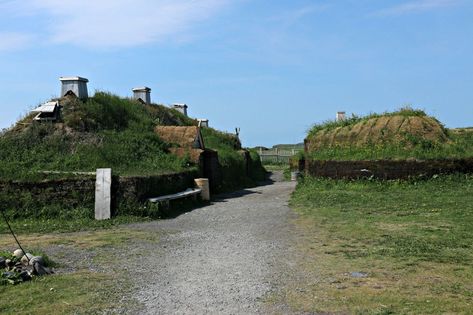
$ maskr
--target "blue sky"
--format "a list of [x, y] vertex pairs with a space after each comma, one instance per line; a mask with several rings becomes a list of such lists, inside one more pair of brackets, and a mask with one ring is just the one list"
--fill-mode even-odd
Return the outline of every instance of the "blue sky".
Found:
[[342, 0], [338, 1], [188, 0], [112, 0], [90, 1], [48, 0], [0, 0], [0, 128], [8, 127], [35, 105], [59, 94], [59, 76], [77, 75], [89, 78], [89, 91], [103, 90], [130, 97], [132, 87], [145, 85], [151, 87], [153, 101], [166, 104], [177, 102], [188, 103], [191, 116], [209, 119], [212, 126], [222, 130], [232, 131], [240, 126], [244, 145], [249, 146], [301, 142], [308, 128], [314, 123], [334, 118], [336, 111], [360, 114], [393, 110], [409, 103], [436, 116], [449, 127], [473, 126], [473, 0]]

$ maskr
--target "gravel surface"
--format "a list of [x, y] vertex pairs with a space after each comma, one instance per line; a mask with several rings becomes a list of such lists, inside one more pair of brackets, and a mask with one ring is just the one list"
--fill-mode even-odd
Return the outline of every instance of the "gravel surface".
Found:
[[[143, 251], [144, 255], [140, 255], [140, 272], [136, 274], [136, 280], [139, 284], [139, 289], [134, 296], [145, 308], [139, 313], [150, 314], [240, 314], [273, 313], [275, 308], [269, 309], [264, 300], [276, 292], [291, 275], [295, 265], [291, 258], [293, 237], [291, 220], [295, 215], [286, 205], [295, 186], [294, 182], [274, 182], [274, 183], [221, 196], [210, 205], [182, 215], [173, 219], [141, 224], [134, 226], [162, 235], [158, 244]], [[273, 180], [281, 180], [281, 174], [275, 174]], [[280, 308], [278, 312], [287, 313]]]

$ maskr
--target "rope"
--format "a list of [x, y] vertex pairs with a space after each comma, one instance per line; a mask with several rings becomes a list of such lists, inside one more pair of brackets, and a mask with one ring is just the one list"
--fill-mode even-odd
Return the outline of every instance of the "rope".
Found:
[[22, 251], [28, 262], [29, 265], [30, 260], [28, 256], [22, 247], [15, 234], [9, 223], [5, 213], [3, 209], [1, 209], [2, 217], [3, 215], [4, 220], [6, 223], [10, 231], [10, 232], [15, 240], [17, 244]]

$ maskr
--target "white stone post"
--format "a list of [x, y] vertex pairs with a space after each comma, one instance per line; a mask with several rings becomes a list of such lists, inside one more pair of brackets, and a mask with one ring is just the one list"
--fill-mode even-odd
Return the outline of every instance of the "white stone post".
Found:
[[111, 195], [112, 173], [112, 169], [97, 169], [96, 174], [96, 179], [95, 202], [95, 220], [106, 220], [111, 218]]

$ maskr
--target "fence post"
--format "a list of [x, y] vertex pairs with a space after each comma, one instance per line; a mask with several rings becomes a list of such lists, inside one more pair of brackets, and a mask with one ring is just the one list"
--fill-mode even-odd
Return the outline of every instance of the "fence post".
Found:
[[95, 220], [105, 220], [111, 218], [111, 199], [112, 169], [97, 169], [96, 174], [96, 179], [95, 202]]
[[276, 148], [276, 162], [279, 163], [279, 150], [280, 149]]

